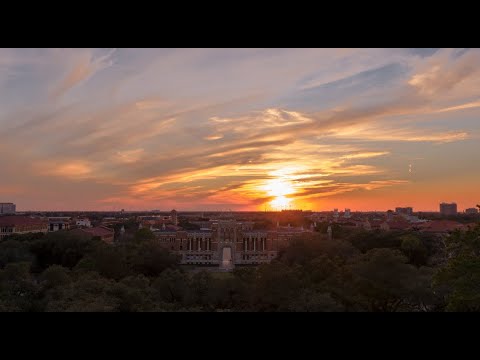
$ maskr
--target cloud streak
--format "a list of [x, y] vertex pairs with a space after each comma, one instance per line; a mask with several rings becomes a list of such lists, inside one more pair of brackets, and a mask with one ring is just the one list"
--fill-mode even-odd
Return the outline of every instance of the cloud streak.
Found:
[[[424, 156], [426, 165], [436, 161], [433, 156], [444, 158], [446, 165], [457, 151], [468, 164], [472, 152], [467, 149], [471, 140], [480, 135], [480, 127], [470, 118], [477, 115], [480, 86], [480, 51], [475, 49], [460, 52], [451, 48], [423, 54], [400, 49], [252, 49], [148, 49], [128, 50], [71, 49], [57, 50], [48, 49], [37, 52], [32, 50], [0, 50], [0, 134], [3, 138], [0, 151], [9, 151], [9, 157], [1, 157], [3, 189], [21, 188], [24, 195], [17, 200], [20, 206], [47, 208], [53, 193], [57, 204], [81, 186], [83, 193], [72, 200], [78, 208], [112, 207], [159, 208], [175, 206], [186, 209], [231, 205], [243, 209], [257, 209], [275, 200], [264, 187], [276, 179], [283, 181], [294, 191], [288, 197], [294, 205], [321, 208], [327, 198], [337, 199], [343, 196], [376, 197], [384, 189], [391, 189], [392, 194], [414, 184], [417, 176], [433, 181], [441, 170], [433, 169], [408, 173], [408, 166], [397, 159]], [[427, 153], [433, 143], [439, 153]], [[28, 100], [28, 107], [17, 99], [21, 96]], [[34, 204], [27, 199], [36, 196]]]

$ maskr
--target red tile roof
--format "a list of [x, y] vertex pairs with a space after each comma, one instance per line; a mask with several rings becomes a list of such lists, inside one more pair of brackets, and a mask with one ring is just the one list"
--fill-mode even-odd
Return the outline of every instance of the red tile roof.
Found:
[[410, 228], [411, 226], [411, 224], [409, 222], [402, 218], [397, 218], [387, 222], [391, 230], [405, 230]]
[[80, 230], [91, 235], [92, 236], [98, 236], [102, 237], [106, 236], [110, 236], [114, 234], [114, 230], [110, 228], [102, 226], [97, 226], [99, 227], [96, 227], [81, 229]]
[[39, 218], [34, 218], [26, 216], [0, 216], [0, 226], [16, 226], [37, 225], [46, 225], [48, 224], [48, 220]]
[[452, 231], [459, 229], [464, 229], [465, 227], [464, 225], [458, 222], [449, 220], [434, 220], [425, 223], [419, 224], [418, 227], [421, 231], [430, 232], [444, 233]]

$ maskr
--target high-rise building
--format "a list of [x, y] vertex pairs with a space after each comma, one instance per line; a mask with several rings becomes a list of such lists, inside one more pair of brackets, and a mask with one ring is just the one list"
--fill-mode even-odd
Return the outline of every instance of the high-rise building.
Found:
[[441, 215], [447, 216], [452, 215], [456, 215], [457, 213], [457, 204], [455, 203], [441, 203], [440, 206], [440, 211]]
[[16, 212], [16, 205], [12, 203], [0, 203], [0, 215], [5, 214], [15, 214]]
[[178, 215], [176, 210], [172, 210], [171, 213], [171, 220], [176, 227], [178, 224]]
[[465, 213], [470, 215], [474, 214], [478, 214], [478, 209], [476, 208], [467, 208], [465, 211]]
[[388, 210], [386, 213], [386, 220], [388, 221], [392, 221], [394, 217], [394, 212], [392, 210]]
[[399, 215], [406, 215], [411, 216], [413, 213], [413, 208], [411, 207], [396, 207], [395, 209], [395, 213]]
[[333, 216], [334, 218], [338, 218], [339, 215], [338, 210], [336, 207], [333, 212]]
[[346, 208], [344, 213], [344, 217], [346, 218], [350, 218], [351, 214], [350, 209]]

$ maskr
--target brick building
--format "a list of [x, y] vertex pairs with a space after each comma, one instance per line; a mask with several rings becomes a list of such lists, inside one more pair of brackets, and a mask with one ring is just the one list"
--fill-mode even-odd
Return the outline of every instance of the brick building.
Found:
[[48, 222], [46, 219], [34, 218], [26, 216], [0, 216], [0, 240], [9, 235], [16, 234], [34, 233], [37, 232], [48, 233]]
[[94, 237], [98, 237], [103, 241], [109, 244], [112, 244], [114, 240], [114, 230], [105, 226], [97, 226], [99, 227], [85, 228], [80, 228], [72, 230], [70, 231], [73, 233], [77, 233], [82, 235], [86, 235], [92, 238]]
[[218, 220], [211, 222], [209, 229], [172, 231], [165, 229], [153, 231], [161, 246], [181, 256], [181, 264], [198, 264], [218, 266], [228, 269], [238, 265], [250, 265], [266, 263], [277, 257], [279, 251], [293, 239], [300, 235], [305, 236], [311, 235], [311, 231], [295, 228], [278, 228], [274, 230], [253, 230], [253, 223], [249, 222], [244, 223], [233, 220]]

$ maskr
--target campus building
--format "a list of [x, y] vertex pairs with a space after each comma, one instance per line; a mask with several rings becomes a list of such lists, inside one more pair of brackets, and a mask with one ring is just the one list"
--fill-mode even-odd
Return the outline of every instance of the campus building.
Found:
[[234, 220], [218, 220], [210, 223], [210, 228], [203, 228], [199, 230], [170, 230], [165, 227], [154, 232], [161, 246], [181, 256], [181, 264], [195, 264], [217, 266], [228, 270], [238, 265], [253, 265], [270, 262], [278, 256], [278, 252], [292, 240], [300, 235], [307, 236], [312, 232], [301, 228], [277, 228], [273, 230], [261, 230], [253, 229], [253, 222], [238, 222]]
[[26, 216], [0, 216], [0, 240], [3, 240], [6, 236], [14, 234], [20, 234], [40, 232], [43, 233], [47, 233], [49, 224], [47, 220], [38, 218], [34, 218]]

